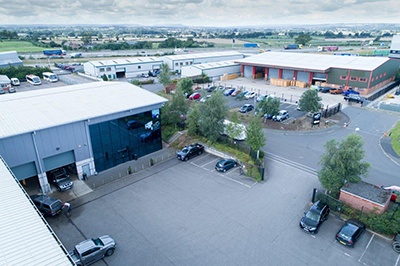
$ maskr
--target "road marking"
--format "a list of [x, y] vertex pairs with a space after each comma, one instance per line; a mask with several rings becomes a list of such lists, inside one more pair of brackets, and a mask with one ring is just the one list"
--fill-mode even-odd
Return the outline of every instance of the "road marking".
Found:
[[344, 252], [345, 255], [349, 257], [351, 257], [351, 255], [349, 255], [349, 254]]
[[236, 180], [222, 174], [218, 173], [218, 175], [219, 175], [234, 182], [235, 182], [248, 188], [250, 188], [252, 187], [248, 185]]
[[271, 160], [274, 161], [282, 163], [292, 167], [309, 173], [313, 175], [317, 176], [317, 170], [302, 164], [296, 162], [271, 153], [269, 152], [265, 152], [266, 157]]
[[201, 167], [201, 166], [192, 162], [190, 162], [191, 164], [197, 166], [197, 167]]
[[395, 266], [397, 266], [399, 262], [400, 259], [400, 255], [399, 255], [396, 261], [396, 262]]
[[313, 235], [309, 235], [315, 239], [316, 237]]
[[200, 160], [210, 155], [210, 154], [207, 153], [207, 154], [203, 156], [199, 155], [196, 159], [193, 160], [195, 161]]
[[361, 262], [361, 260], [369, 246], [373, 239], [375, 235], [373, 234], [364, 251], [358, 261]]
[[202, 167], [203, 167], [213, 162], [215, 162], [215, 159], [201, 166]]

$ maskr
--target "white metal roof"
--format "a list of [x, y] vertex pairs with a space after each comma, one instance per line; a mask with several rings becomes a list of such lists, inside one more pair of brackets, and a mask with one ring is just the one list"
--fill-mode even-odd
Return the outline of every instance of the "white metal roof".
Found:
[[9, 63], [13, 64], [18, 63], [22, 64], [22, 62], [18, 57], [18, 55], [16, 51], [11, 51], [7, 52], [0, 52], [0, 65], [8, 65]]
[[0, 83], [4, 84], [5, 83], [10, 83], [10, 79], [5, 75], [0, 75]]
[[95, 82], [90, 83], [68, 86], [2, 95], [0, 98], [0, 139], [11, 136], [37, 130], [102, 116], [152, 105], [160, 106], [168, 100], [146, 90], [140, 88], [127, 82]]
[[29, 200], [28, 196], [0, 156], [0, 226], [1, 230], [0, 239], [0, 265], [20, 266], [31, 265], [74, 265], [69, 259], [67, 251], [45, 220], [41, 218], [33, 203]]
[[210, 62], [212, 63], [198, 64], [193, 65], [191, 66], [202, 70], [213, 69], [226, 67], [231, 66], [238, 66], [239, 64], [240, 63], [236, 63], [232, 60], [228, 60], [230, 61]]
[[391, 48], [390, 50], [393, 50], [400, 51], [400, 35], [394, 35], [392, 39]]
[[341, 68], [361, 70], [370, 71], [376, 69], [376, 68], [389, 60], [388, 58], [376, 57], [343, 56], [334, 55], [316, 54], [293, 52], [268, 52], [238, 60], [233, 60], [238, 63], [273, 67], [271, 66], [286, 68], [295, 68], [305, 70], [311, 70], [326, 71], [330, 68]]
[[108, 60], [90, 61], [88, 62], [97, 67], [108, 66], [114, 66], [123, 65], [136, 64], [155, 63], [162, 63], [162, 59], [155, 57], [130, 57], [132, 58], [127, 58]]
[[243, 55], [243, 53], [240, 53], [236, 51], [223, 51], [225, 52], [221, 52], [201, 53], [194, 53], [178, 55], [164, 56], [164, 58], [167, 58], [171, 60], [185, 60], [189, 59], [208, 58], [222, 57], [224, 56]]

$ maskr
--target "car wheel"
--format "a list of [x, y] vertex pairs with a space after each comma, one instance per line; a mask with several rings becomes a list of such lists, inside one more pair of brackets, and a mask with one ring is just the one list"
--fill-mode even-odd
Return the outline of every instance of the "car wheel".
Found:
[[238, 165], [235, 163], [234, 166], [235, 167]]
[[202, 151], [200, 151], [199, 150], [198, 155], [201, 155], [202, 153]]
[[188, 157], [184, 157], [186, 158], [183, 160], [188, 161]]
[[223, 169], [224, 174], [227, 170], [225, 169]]
[[105, 254], [107, 256], [111, 256], [114, 252], [114, 248], [111, 248], [107, 250]]

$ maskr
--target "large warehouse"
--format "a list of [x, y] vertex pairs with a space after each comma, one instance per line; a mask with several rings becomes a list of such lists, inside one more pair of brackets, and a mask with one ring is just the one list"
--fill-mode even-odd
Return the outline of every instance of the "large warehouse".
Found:
[[[45, 194], [50, 191], [47, 173], [52, 170], [62, 167], [74, 168], [81, 180], [84, 173], [88, 176], [161, 149], [161, 124], [159, 110], [167, 100], [157, 95], [125, 82], [98, 82], [41, 90], [37, 90], [21, 93], [3, 95], [0, 100], [0, 112], [2, 116], [0, 123], [0, 153], [19, 181], [31, 178], [37, 180]], [[146, 123], [151, 123], [152, 127], [145, 128]]]
[[179, 55], [163, 56], [163, 62], [169, 65], [170, 70], [173, 71], [180, 72], [182, 67], [187, 66], [199, 64], [204, 64], [214, 62], [241, 59], [245, 57], [243, 53], [241, 53], [234, 51], [229, 51], [225, 52], [219, 52], [205, 53], [185, 54]]
[[143, 73], [148, 73], [149, 71], [158, 70], [163, 62], [160, 58], [154, 57], [133, 57], [131, 58], [118, 59], [110, 60], [94, 61], [90, 61], [84, 64], [84, 70], [85, 74], [96, 77], [101, 77], [104, 75], [106, 75], [108, 79], [127, 78], [132, 78], [140, 76]]
[[9, 63], [10, 64], [13, 66], [22, 66], [23, 64], [24, 63], [20, 60], [16, 51], [11, 51], [9, 52], [0, 52], [0, 68], [5, 67], [9, 67]]
[[394, 35], [392, 39], [392, 41], [389, 56], [390, 58], [400, 60], [400, 35]]
[[313, 85], [317, 81], [326, 82], [326, 86], [335, 87], [344, 86], [345, 89], [352, 88], [364, 95], [368, 94], [380, 88], [386, 84], [394, 80], [396, 74], [399, 68], [399, 61], [380, 57], [361, 57], [300, 53], [274, 52], [267, 52], [262, 54], [234, 61], [241, 65], [241, 76], [249, 78], [263, 78], [267, 81], [273, 78], [300, 81], [306, 82], [307, 86]]
[[181, 77], [185, 78], [186, 77], [190, 77], [199, 76], [204, 74], [213, 79], [217, 79], [226, 74], [228, 75], [235, 74], [240, 74], [240, 64], [234, 62], [231, 60], [229, 61], [214, 62], [205, 64], [199, 64], [187, 66], [182, 67], [181, 72]]

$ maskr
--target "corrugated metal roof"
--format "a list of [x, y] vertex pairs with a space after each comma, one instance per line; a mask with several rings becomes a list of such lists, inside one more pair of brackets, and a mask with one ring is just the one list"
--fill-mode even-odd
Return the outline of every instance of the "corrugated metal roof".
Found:
[[135, 109], [152, 105], [161, 105], [168, 100], [127, 82], [94, 82], [90, 83], [47, 89], [31, 91], [19, 93], [2, 95], [0, 98], [0, 139], [11, 136], [28, 132], [92, 118]]
[[10, 83], [10, 79], [5, 75], [0, 75], [0, 83], [4, 84], [5, 83]]
[[90, 63], [94, 65], [99, 67], [104, 66], [114, 66], [131, 64], [144, 63], [162, 63], [162, 59], [155, 57], [131, 57], [129, 58], [108, 60], [90, 61]]
[[0, 265], [20, 266], [33, 265], [75, 265], [69, 258], [68, 253], [65, 248], [47, 223], [39, 214], [34, 204], [30, 201], [29, 197], [6, 165], [0, 155], [0, 226], [1, 230], [0, 241]]
[[353, 69], [369, 71], [376, 69], [376, 68], [389, 60], [388, 58], [376, 57], [343, 56], [334, 55], [316, 54], [293, 52], [267, 52], [244, 59], [234, 60], [234, 61], [242, 64], [246, 64], [268, 66], [272, 66], [284, 68], [291, 68], [313, 70], [326, 71], [330, 68], [338, 68]]
[[394, 35], [392, 39], [391, 48], [390, 50], [393, 50], [400, 51], [400, 35]]
[[202, 70], [212, 69], [225, 67], [239, 65], [238, 63], [234, 63], [233, 59], [228, 61], [213, 62], [204, 64], [196, 64], [191, 66], [198, 68]]
[[225, 52], [220, 52], [204, 53], [186, 54], [178, 55], [164, 56], [164, 58], [167, 58], [171, 60], [179, 60], [192, 59], [203, 58], [207, 58], [212, 57], [210, 58], [218, 57], [234, 55], [242, 55], [243, 57], [243, 54], [236, 51], [223, 51]]
[[0, 65], [8, 65], [9, 63], [12, 64], [22, 64], [22, 62], [18, 57], [18, 55], [16, 51], [11, 51], [9, 52], [0, 52]]

